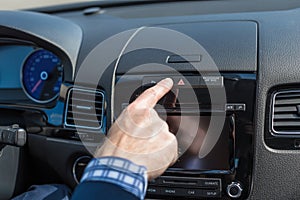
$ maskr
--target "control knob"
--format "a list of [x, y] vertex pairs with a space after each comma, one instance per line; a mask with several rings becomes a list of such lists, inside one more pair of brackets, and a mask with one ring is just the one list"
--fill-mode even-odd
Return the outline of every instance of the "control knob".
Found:
[[237, 182], [233, 182], [227, 186], [227, 193], [229, 197], [234, 198], [239, 198], [241, 196], [243, 189], [240, 183]]

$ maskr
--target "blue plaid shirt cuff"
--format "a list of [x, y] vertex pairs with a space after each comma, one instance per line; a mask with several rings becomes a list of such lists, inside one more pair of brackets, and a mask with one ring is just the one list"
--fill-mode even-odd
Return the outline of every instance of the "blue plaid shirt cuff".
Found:
[[147, 183], [147, 172], [144, 166], [137, 165], [130, 161], [122, 158], [114, 157], [103, 157], [99, 158], [95, 158], [90, 161], [86, 168], [82, 177], [81, 182], [90, 181], [101, 181], [111, 183], [119, 186], [125, 190], [135, 195], [140, 199], [144, 199], [146, 193]]

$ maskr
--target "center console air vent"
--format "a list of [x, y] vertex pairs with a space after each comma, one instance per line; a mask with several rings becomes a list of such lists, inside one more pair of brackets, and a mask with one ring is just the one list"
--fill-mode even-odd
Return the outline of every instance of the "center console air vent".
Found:
[[272, 120], [272, 132], [276, 134], [282, 135], [286, 135], [293, 134], [291, 135], [299, 134], [300, 136], [300, 90], [290, 90], [288, 91], [284, 91], [275, 93], [273, 97], [273, 105]]
[[65, 115], [65, 126], [68, 127], [97, 130], [101, 129], [103, 124], [104, 102], [104, 93], [98, 90], [85, 89], [75, 88], [71, 88], [68, 93], [67, 97], [67, 101]]

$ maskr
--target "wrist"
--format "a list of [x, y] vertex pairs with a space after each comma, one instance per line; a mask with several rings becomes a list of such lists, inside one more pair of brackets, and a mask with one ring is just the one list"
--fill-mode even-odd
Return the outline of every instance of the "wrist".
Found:
[[141, 199], [143, 199], [145, 195], [147, 186], [147, 172], [146, 167], [136, 164], [126, 159], [117, 157], [103, 157], [99, 158], [96, 158], [90, 161], [90, 162], [86, 168], [83, 176], [80, 182], [91, 181], [99, 181], [111, 183], [117, 185]]

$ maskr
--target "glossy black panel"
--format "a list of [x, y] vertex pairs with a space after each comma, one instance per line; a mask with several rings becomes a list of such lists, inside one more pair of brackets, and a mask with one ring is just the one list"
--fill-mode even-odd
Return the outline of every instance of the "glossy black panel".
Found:
[[[176, 183], [176, 177], [185, 177], [187, 181], [192, 178], [220, 178], [222, 181], [221, 197], [226, 196], [226, 188], [231, 182], [236, 181], [242, 184], [244, 189], [241, 198], [246, 198], [249, 194], [251, 186], [252, 166], [253, 161], [254, 113], [254, 108], [256, 85], [256, 74], [252, 73], [221, 73], [223, 83], [209, 89], [218, 92], [225, 88], [227, 101], [221, 105], [222, 100], [216, 102], [220, 105], [216, 106], [211, 105], [212, 101], [207, 87], [198, 83], [198, 85], [194, 83], [196, 79], [205, 79], [205, 77], [213, 77], [221, 75], [207, 73], [201, 77], [191, 74], [183, 74], [184, 78], [190, 82], [197, 97], [197, 102], [193, 102], [188, 96], [186, 87], [182, 86], [176, 78], [178, 76], [171, 74], [149, 74], [121, 75], [117, 76], [115, 92], [115, 117], [131, 102], [141, 94], [141, 92], [165, 77], [169, 77], [173, 78], [175, 85], [170, 93], [163, 97], [156, 109], [161, 115], [163, 113], [161, 106], [165, 108], [168, 115], [168, 118], [162, 116], [169, 123], [171, 133], [173, 129], [174, 123], [170, 122], [170, 118], [178, 116], [189, 117], [201, 113], [203, 123], [199, 126], [201, 130], [205, 130], [205, 120], [210, 120], [210, 116], [219, 113], [225, 112], [226, 118], [222, 136], [219, 141], [219, 148], [225, 148], [221, 155], [220, 151], [215, 152], [205, 159], [199, 160], [198, 165], [184, 165], [194, 159], [190, 153], [186, 153], [179, 159], [178, 163], [171, 167], [163, 176], [172, 178]], [[161, 177], [156, 180], [158, 181], [150, 182], [150, 187], [160, 186], [159, 191], [166, 187], [162, 182]], [[159, 193], [152, 194], [150, 190], [149, 196], [156, 197], [172, 198], [176, 196]], [[188, 107], [197, 104], [199, 110], [195, 110], [196, 107]], [[179, 98], [181, 93], [187, 98]], [[200, 136], [196, 136], [194, 142], [198, 140]], [[177, 91], [176, 96], [173, 89], [176, 88]], [[188, 131], [190, 127], [184, 127]], [[213, 163], [209, 164], [208, 160]], [[174, 96], [178, 98], [174, 100]], [[173, 102], [169, 101], [173, 98]], [[184, 189], [184, 185], [180, 187]], [[225, 164], [227, 159], [227, 165]]]

